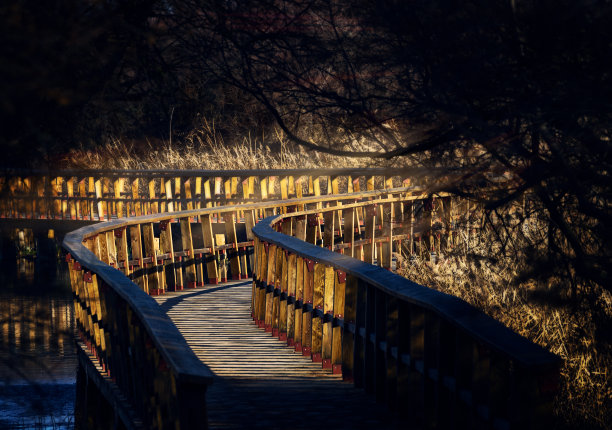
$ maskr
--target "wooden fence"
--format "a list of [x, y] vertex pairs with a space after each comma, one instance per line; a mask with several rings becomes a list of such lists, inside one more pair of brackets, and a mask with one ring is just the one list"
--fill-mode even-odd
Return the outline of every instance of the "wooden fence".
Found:
[[425, 176], [424, 169], [324, 169], [315, 171], [306, 169], [276, 170], [209, 171], [203, 170], [88, 170], [40, 171], [15, 169], [0, 171], [0, 218], [95, 220], [101, 221], [124, 217], [129, 217], [251, 202], [364, 191], [419, 183]]
[[[386, 402], [393, 409], [425, 427], [445, 427], [449, 422], [497, 428], [535, 427], [549, 418], [559, 370], [558, 358], [517, 335], [460, 300], [422, 287], [391, 273], [397, 262], [393, 255], [401, 252], [413, 255], [443, 253], [456, 244], [453, 216], [459, 203], [446, 194], [433, 195], [419, 186], [392, 188], [396, 184], [407, 184], [406, 178], [380, 175], [382, 188], [355, 192], [355, 188], [375, 188], [377, 175], [326, 176], [327, 196], [316, 191], [321, 178], [312, 172], [298, 181], [278, 181], [287, 184], [287, 199], [214, 206], [214, 202], [200, 202], [200, 208], [185, 211], [123, 218], [78, 229], [65, 238], [74, 293], [77, 325], [84, 344], [124, 394], [148, 429], [179, 425], [183, 428], [203, 428], [206, 408], [204, 394], [211, 375], [187, 347], [181, 335], [148, 295], [235, 279], [254, 278], [252, 308], [254, 321], [325, 367], [342, 374]], [[256, 175], [226, 176], [234, 179]]]

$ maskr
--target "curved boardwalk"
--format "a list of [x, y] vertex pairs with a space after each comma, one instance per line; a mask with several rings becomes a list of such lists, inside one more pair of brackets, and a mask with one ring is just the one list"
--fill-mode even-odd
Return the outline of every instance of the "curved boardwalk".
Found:
[[250, 316], [251, 280], [165, 294], [155, 298], [181, 332], [199, 359], [208, 365], [215, 375], [214, 382], [207, 392], [208, 415], [210, 428], [308, 429], [321, 426], [332, 429], [366, 428], [373, 429], [396, 428], [384, 406], [378, 404], [362, 390], [355, 389], [351, 383], [343, 382], [341, 378], [321, 369], [321, 365], [312, 362], [256, 326]]

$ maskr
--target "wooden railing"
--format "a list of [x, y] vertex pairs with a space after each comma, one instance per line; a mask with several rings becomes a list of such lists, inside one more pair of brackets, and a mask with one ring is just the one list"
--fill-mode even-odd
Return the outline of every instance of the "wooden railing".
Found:
[[418, 183], [418, 178], [433, 174], [430, 170], [426, 171], [417, 168], [375, 169], [324, 169], [315, 171], [307, 169], [282, 169], [226, 171], [188, 170], [76, 170], [47, 171], [16, 169], [0, 169], [0, 218], [87, 220], [103, 220], [235, 204], [248, 202], [296, 198], [388, 188], [391, 182], [396, 186], [402, 185], [402, 181], [411, 179], [413, 184]]
[[[550, 424], [554, 396], [557, 392], [560, 359], [515, 333], [458, 298], [421, 286], [381, 268], [368, 264], [372, 259], [371, 248], [365, 254], [365, 262], [308, 243], [300, 226], [303, 218], [322, 213], [328, 221], [337, 215], [338, 207], [268, 217], [255, 226], [255, 269], [253, 287], [252, 312], [256, 322], [323, 366], [353, 382], [386, 403], [414, 428], [456, 428], [541, 429]], [[392, 224], [399, 205], [408, 214], [416, 196], [343, 206], [344, 240], [351, 252], [345, 254], [356, 255], [351, 231], [357, 211], [362, 208]], [[393, 235], [388, 239], [380, 239], [383, 267], [387, 267]], [[370, 221], [371, 229], [377, 221]]]
[[[258, 324], [313, 358], [388, 402], [399, 414], [412, 409], [410, 420], [418, 420], [426, 427], [442, 426], [450, 416], [458, 422], [483, 422], [498, 428], [526, 426], [547, 418], [559, 365], [557, 358], [512, 332], [460, 300], [422, 287], [391, 273], [397, 262], [395, 253], [420, 254], [444, 253], [457, 242], [452, 226], [457, 201], [445, 194], [432, 195], [421, 187], [392, 187], [409, 182], [403, 177], [384, 176], [383, 189], [346, 193], [362, 186], [360, 181], [338, 175], [327, 179], [331, 194], [279, 200], [210, 207], [178, 212], [119, 219], [78, 229], [65, 238], [75, 302], [75, 312], [81, 340], [136, 410], [146, 428], [202, 428], [205, 424], [205, 392], [211, 374], [195, 357], [176, 329], [148, 295], [254, 276], [252, 313]], [[311, 172], [313, 190], [319, 176]], [[269, 216], [264, 223], [255, 227], [256, 221]], [[299, 189], [294, 181], [293, 194]]]

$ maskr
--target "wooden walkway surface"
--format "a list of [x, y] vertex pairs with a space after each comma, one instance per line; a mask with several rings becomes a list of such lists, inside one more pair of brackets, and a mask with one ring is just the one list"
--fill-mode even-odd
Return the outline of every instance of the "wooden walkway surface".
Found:
[[316, 364], [256, 326], [250, 316], [251, 280], [206, 287], [202, 289], [168, 293], [155, 298], [181, 332], [199, 359], [208, 365], [215, 375], [215, 379], [207, 394], [209, 425], [212, 429], [248, 428], [265, 429], [309, 429], [319, 427], [333, 429], [375, 429], [396, 428], [384, 406], [375, 403], [374, 399], [341, 378], [321, 369], [320, 363]]

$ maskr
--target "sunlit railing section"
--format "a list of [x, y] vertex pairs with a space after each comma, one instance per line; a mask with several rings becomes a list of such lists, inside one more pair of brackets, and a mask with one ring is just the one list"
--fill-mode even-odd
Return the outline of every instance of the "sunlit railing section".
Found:
[[[397, 214], [408, 214], [416, 197], [403, 197], [268, 217], [254, 228], [255, 252], [252, 310], [255, 321], [302, 353], [374, 395], [416, 428], [493, 428], [540, 429], [551, 421], [553, 400], [557, 389], [560, 362], [559, 358], [516, 334], [460, 299], [418, 285], [389, 271], [393, 237], [391, 233]], [[360, 209], [366, 213], [366, 231], [376, 229], [377, 219], [382, 218], [388, 237], [372, 240], [363, 251], [351, 234], [356, 214]], [[303, 227], [305, 221], [319, 214], [326, 220], [327, 247], [314, 246], [308, 239], [310, 222]], [[334, 246], [332, 232], [327, 228], [341, 212], [344, 219], [344, 245]], [[380, 267], [372, 266], [374, 243], [381, 248], [378, 254]], [[452, 241], [452, 233], [444, 242]]]
[[129, 217], [251, 202], [364, 191], [388, 188], [391, 181], [397, 186], [418, 183], [425, 174], [431, 175], [431, 170], [413, 168], [391, 169], [345, 169], [285, 169], [225, 171], [191, 170], [69, 170], [50, 171], [17, 169], [0, 169], [0, 218], [100, 221]]

